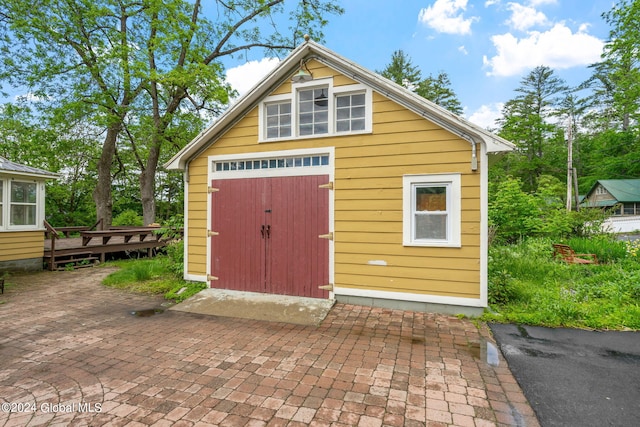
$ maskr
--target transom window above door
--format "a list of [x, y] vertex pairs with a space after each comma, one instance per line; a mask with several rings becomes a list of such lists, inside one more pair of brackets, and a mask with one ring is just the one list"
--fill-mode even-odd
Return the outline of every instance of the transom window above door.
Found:
[[290, 93], [274, 95], [264, 99], [259, 108], [259, 117], [260, 127], [259, 142], [265, 142], [301, 138], [335, 136], [371, 132], [372, 102], [371, 90], [364, 85], [358, 84], [333, 87], [333, 79], [317, 79], [309, 82], [292, 84]]

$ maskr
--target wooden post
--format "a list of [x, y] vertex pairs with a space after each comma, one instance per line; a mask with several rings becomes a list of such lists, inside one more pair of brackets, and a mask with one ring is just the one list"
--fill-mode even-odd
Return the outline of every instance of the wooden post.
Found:
[[572, 207], [572, 177], [573, 173], [572, 156], [572, 116], [570, 115], [569, 119], [569, 123], [567, 131], [568, 156], [567, 163], [567, 192], [566, 207], [567, 211], [571, 211]]

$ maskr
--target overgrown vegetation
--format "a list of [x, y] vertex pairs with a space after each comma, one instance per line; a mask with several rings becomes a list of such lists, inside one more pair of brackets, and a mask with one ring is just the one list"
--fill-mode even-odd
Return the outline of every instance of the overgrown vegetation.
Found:
[[595, 253], [600, 263], [596, 265], [570, 265], [553, 258], [552, 243], [561, 243], [548, 238], [528, 238], [514, 244], [492, 245], [489, 252], [489, 302], [491, 310], [483, 316], [483, 320], [546, 326], [556, 326], [602, 329], [640, 329], [640, 264], [637, 250], [638, 244], [619, 241], [610, 236], [601, 235], [589, 238], [573, 237], [562, 242], [570, 245], [578, 253]]
[[204, 283], [189, 282], [182, 279], [182, 263], [171, 256], [182, 251], [182, 241], [169, 246], [168, 255], [158, 255], [152, 258], [111, 261], [107, 265], [118, 266], [119, 270], [109, 275], [103, 281], [103, 285], [136, 293], [155, 294], [163, 294], [166, 299], [180, 302], [200, 291], [206, 287]]
[[[205, 288], [207, 284], [186, 281], [182, 278], [184, 267], [184, 241], [180, 238], [183, 225], [183, 215], [174, 215], [157, 231], [164, 239], [169, 238], [175, 241], [164, 248], [165, 254], [160, 254], [153, 258], [117, 261], [108, 264], [121, 268], [116, 272], [111, 274], [103, 281], [104, 285], [137, 293], [162, 294], [167, 299], [179, 302], [184, 300]], [[123, 225], [131, 225], [129, 222]]]

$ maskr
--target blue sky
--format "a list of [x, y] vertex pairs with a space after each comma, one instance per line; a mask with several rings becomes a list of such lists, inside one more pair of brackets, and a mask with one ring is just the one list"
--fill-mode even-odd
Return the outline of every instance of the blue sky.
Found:
[[[600, 15], [612, 8], [614, 2], [610, 0], [344, 0], [340, 3], [346, 9], [344, 15], [329, 17], [330, 24], [325, 29], [325, 46], [373, 71], [384, 69], [390, 62], [393, 51], [402, 49], [421, 70], [423, 77], [443, 71], [449, 75], [453, 87], [464, 108], [464, 116], [473, 122], [484, 127], [491, 127], [504, 102], [516, 96], [514, 90], [529, 71], [539, 65], [549, 66], [570, 85], [576, 85], [587, 79], [590, 74], [588, 65], [598, 61], [610, 29]], [[228, 80], [243, 93], [278, 62], [273, 59], [256, 57], [250, 64], [227, 63]]]

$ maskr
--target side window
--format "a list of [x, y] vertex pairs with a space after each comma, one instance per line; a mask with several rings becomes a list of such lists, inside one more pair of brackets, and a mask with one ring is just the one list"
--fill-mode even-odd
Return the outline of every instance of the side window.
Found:
[[440, 246], [459, 247], [461, 243], [460, 229], [461, 225], [461, 214], [460, 209], [461, 201], [460, 174], [448, 174], [446, 175], [407, 175], [403, 177], [403, 244], [407, 246]]
[[37, 202], [37, 184], [27, 182], [11, 181], [11, 189], [10, 193], [11, 197], [10, 206], [10, 224], [16, 226], [36, 226]]
[[365, 130], [366, 110], [365, 99], [366, 101], [365, 93], [357, 93], [355, 94], [340, 95], [336, 96], [336, 132], [344, 132], [361, 131]]
[[4, 208], [3, 195], [3, 191], [4, 181], [2, 180], [0, 180], [0, 229], [3, 225]]
[[266, 104], [266, 134], [267, 138], [272, 138], [291, 137], [291, 103], [288, 101], [285, 102]]

